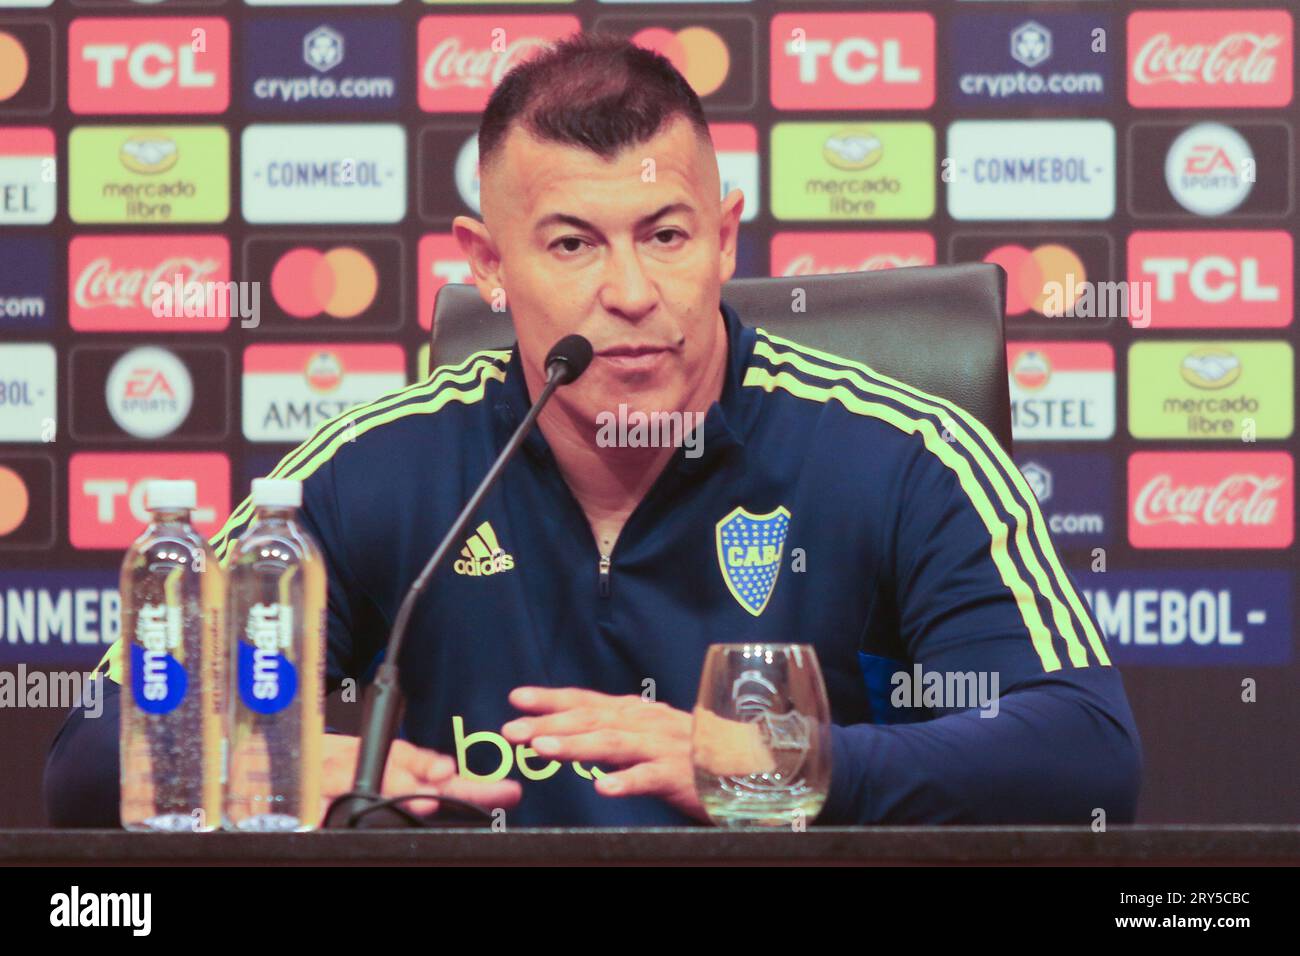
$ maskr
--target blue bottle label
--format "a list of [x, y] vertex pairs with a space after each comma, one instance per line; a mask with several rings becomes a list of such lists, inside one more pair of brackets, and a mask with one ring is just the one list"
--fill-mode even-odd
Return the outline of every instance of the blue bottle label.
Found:
[[151, 650], [134, 643], [130, 647], [131, 660], [132, 690], [137, 707], [147, 713], [162, 714], [169, 713], [178, 707], [184, 699], [188, 683], [188, 676], [183, 666], [170, 654], [163, 651]]

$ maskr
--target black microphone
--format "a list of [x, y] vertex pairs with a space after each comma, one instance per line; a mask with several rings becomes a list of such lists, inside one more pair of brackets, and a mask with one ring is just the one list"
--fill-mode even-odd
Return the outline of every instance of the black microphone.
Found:
[[[398, 659], [415, 605], [437, 568], [462, 538], [486, 496], [535, 423], [541, 411], [558, 386], [572, 383], [588, 368], [593, 356], [593, 347], [585, 337], [575, 334], [563, 337], [549, 351], [545, 364], [547, 378], [544, 388], [406, 594], [392, 626], [384, 658], [367, 693], [361, 731], [361, 742], [352, 790], [335, 798], [327, 810], [324, 826], [333, 829], [359, 828], [365, 825], [367, 815], [386, 810], [379, 825], [428, 826], [428, 822], [400, 805], [406, 801], [424, 797], [419, 794], [382, 798], [382, 778], [403, 705], [398, 678]], [[442, 794], [436, 798], [441, 808], [445, 805], [491, 820], [486, 810]]]
[[[564, 337], [555, 344], [547, 355], [545, 364], [549, 382], [553, 375], [559, 376], [558, 385], [569, 384], [578, 378], [587, 368], [593, 357], [593, 348], [589, 340], [579, 334], [572, 334]], [[539, 404], [547, 398], [544, 394], [539, 400]]]

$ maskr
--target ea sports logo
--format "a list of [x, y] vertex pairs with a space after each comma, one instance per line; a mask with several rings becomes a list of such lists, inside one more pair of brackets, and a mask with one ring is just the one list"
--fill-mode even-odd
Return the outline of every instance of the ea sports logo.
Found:
[[1252, 190], [1254, 179], [1254, 153], [1248, 141], [1236, 129], [1219, 123], [1202, 123], [1191, 127], [1178, 135], [1169, 148], [1165, 166], [1166, 183], [1174, 199], [1186, 209], [1198, 215], [1213, 216], [1225, 214], [1239, 207]]

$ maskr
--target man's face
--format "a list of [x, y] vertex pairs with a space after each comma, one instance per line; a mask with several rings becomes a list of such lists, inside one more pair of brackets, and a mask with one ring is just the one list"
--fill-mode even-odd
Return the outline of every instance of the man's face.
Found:
[[476, 285], [487, 302], [500, 287], [512, 312], [525, 373], [534, 395], [545, 378], [544, 357], [557, 340], [573, 332], [587, 337], [596, 352], [591, 366], [577, 383], [558, 392], [555, 398], [576, 421], [594, 424], [597, 414], [626, 403], [631, 411], [678, 411], [699, 405], [709, 362], [726, 343], [719, 311], [720, 287], [734, 273], [736, 234], [744, 197], [735, 189], [722, 202], [715, 153], [685, 118], [677, 117], [651, 140], [626, 149], [610, 162], [580, 147], [538, 141], [517, 125], [510, 130], [497, 161], [484, 172], [481, 187], [484, 222], [458, 217], [454, 231], [474, 269]]

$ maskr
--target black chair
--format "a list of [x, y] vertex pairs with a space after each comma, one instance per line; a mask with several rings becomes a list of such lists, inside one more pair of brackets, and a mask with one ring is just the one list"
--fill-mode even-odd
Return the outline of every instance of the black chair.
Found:
[[[1004, 326], [1005, 271], [992, 264], [958, 264], [812, 276], [734, 279], [723, 286], [722, 299], [737, 310], [743, 322], [799, 343], [866, 364], [877, 371], [959, 404], [984, 424], [1009, 453], [1012, 447]], [[514, 340], [509, 314], [493, 312], [471, 284], [450, 284], [440, 288], [435, 301], [430, 367], [458, 363], [477, 350], [506, 346]], [[792, 311], [793, 292], [804, 289], [803, 312]]]

